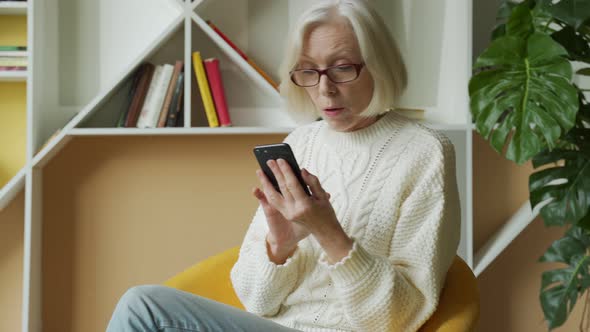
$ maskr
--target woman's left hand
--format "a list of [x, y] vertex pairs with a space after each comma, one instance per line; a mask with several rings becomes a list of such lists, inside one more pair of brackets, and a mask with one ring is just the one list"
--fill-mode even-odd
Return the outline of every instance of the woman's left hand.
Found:
[[322, 187], [317, 177], [302, 168], [302, 177], [311, 190], [312, 195], [308, 197], [288, 163], [282, 159], [268, 161], [268, 165], [276, 177], [281, 193], [275, 190], [273, 186], [268, 183], [262, 188], [270, 204], [282, 214], [287, 220], [305, 225], [327, 253], [331, 261], [336, 261], [347, 255], [352, 246], [352, 241], [346, 234], [339, 223], [334, 210], [329, 200], [330, 196]]

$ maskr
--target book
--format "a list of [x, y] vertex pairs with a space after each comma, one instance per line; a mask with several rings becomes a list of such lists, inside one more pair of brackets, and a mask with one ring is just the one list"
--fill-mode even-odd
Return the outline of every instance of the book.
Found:
[[179, 103], [178, 104], [178, 108], [176, 120], [176, 127], [184, 127], [184, 117], [185, 113], [186, 112], [180, 111], [184, 109], [184, 98], [181, 98]]
[[219, 124], [214, 105], [207, 77], [202, 60], [200, 52], [192, 52], [193, 66], [196, 77], [208, 122], [210, 127], [219, 127]]
[[151, 63], [147, 63], [142, 66], [146, 66], [145, 67], [141, 74], [136, 90], [133, 96], [133, 99], [129, 107], [125, 121], [124, 126], [128, 128], [136, 126], [138, 118], [142, 108], [155, 70], [155, 66]]
[[26, 67], [28, 64], [28, 58], [25, 56], [0, 56], [0, 66], [13, 66]]
[[151, 86], [143, 106], [142, 110], [138, 119], [137, 128], [156, 128], [159, 117], [168, 87], [170, 84], [174, 68], [171, 64], [164, 64], [158, 66], [154, 75]]
[[0, 65], [0, 71], [26, 71], [27, 69], [27, 67], [17, 66], [4, 66]]
[[184, 82], [185, 72], [181, 71], [178, 76], [175, 86], [175, 91], [174, 91], [170, 105], [170, 108], [166, 120], [165, 127], [175, 127], [177, 120], [177, 118], [182, 111], [181, 104], [182, 106], [182, 101], [184, 94]]
[[125, 103], [122, 108], [119, 118], [116, 124], [116, 127], [125, 127], [125, 121], [127, 117], [130, 105], [137, 90], [138, 82], [147, 66], [141, 65], [132, 73], [130, 86], [127, 93], [127, 97]]
[[182, 71], [184, 66], [184, 61], [179, 60], [175, 63], [170, 85], [169, 85], [166, 95], [158, 120], [157, 127], [166, 127], [166, 119], [167, 119], [175, 89], [178, 83], [178, 78]]
[[221, 38], [241, 56], [247, 62], [274, 88], [278, 91], [278, 84], [261, 68], [249, 57], [239, 48], [213, 23], [209, 20], [205, 21]]
[[139, 113], [137, 121], [135, 127], [143, 126], [145, 121], [146, 121], [147, 109], [149, 105], [153, 104], [157, 88], [156, 86], [159, 82], [163, 67], [162, 65], [156, 65], [144, 102]]
[[4, 45], [0, 45], [0, 52], [20, 51], [26, 51], [28, 47], [24, 46], [18, 46]]
[[220, 126], [225, 127], [232, 126], [228, 110], [222, 78], [219, 66], [219, 60], [216, 58], [208, 58], [203, 61], [209, 83], [209, 84]]

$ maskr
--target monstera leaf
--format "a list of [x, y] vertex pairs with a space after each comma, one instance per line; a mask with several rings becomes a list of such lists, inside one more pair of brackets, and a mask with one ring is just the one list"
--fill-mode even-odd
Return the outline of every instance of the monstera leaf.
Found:
[[571, 27], [567, 26], [562, 29], [552, 34], [553, 39], [560, 43], [564, 47], [566, 48], [569, 54], [569, 58], [572, 60], [585, 62], [590, 64], [590, 47], [589, 42], [584, 35], [578, 32]]
[[590, 256], [586, 255], [586, 251], [590, 248], [590, 237], [588, 232], [578, 227], [574, 227], [570, 228], [564, 237], [554, 242], [544, 255], [540, 259], [541, 262], [557, 262], [567, 264], [566, 268], [551, 270], [543, 273], [540, 297], [542, 307], [549, 329], [560, 326], [564, 323], [575, 304], [579, 295], [584, 293], [590, 286]]
[[539, 3], [549, 13], [555, 18], [563, 22], [577, 30], [581, 28], [590, 18], [590, 1], [586, 0], [562, 0], [554, 3], [553, 1], [544, 0]]
[[501, 154], [509, 135], [513, 134], [506, 152], [506, 158], [521, 164], [548, 147], [552, 149], [561, 135], [573, 128], [578, 108], [577, 90], [570, 82], [572, 75], [572, 66], [566, 58], [567, 54], [566, 50], [546, 34], [534, 32], [527, 39], [509, 35], [494, 40], [490, 46], [476, 61], [475, 67], [484, 70], [471, 78], [469, 88], [472, 115], [478, 132], [489, 141], [494, 149]]
[[499, 8], [496, 18], [497, 24], [492, 33], [492, 41], [505, 35], [519, 36], [525, 38], [535, 31], [546, 33], [552, 32], [553, 27], [547, 23], [553, 19], [544, 6], [531, 0], [527, 0], [520, 3], [515, 1], [504, 1]]
[[[568, 223], [576, 224], [590, 230], [590, 225], [582, 221], [590, 211], [590, 147], [586, 144], [581, 146], [581, 150], [570, 150], [556, 149], [550, 152], [546, 150], [533, 158], [533, 164], [534, 168], [564, 160], [563, 165], [544, 169], [532, 174], [529, 179], [530, 200], [533, 207], [545, 200], [552, 199], [549, 203], [542, 208], [540, 212], [546, 225], [564, 225]], [[570, 137], [583, 137], [590, 138], [590, 129], [577, 129], [569, 133]]]

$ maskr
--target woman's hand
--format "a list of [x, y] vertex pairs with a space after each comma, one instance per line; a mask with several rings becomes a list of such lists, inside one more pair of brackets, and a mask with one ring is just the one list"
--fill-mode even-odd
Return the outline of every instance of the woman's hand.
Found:
[[[277, 264], [283, 264], [293, 253], [297, 247], [298, 242], [307, 237], [310, 233], [305, 226], [297, 223], [290, 222], [276, 209], [270, 204], [264, 192], [258, 188], [253, 189], [253, 195], [257, 198], [265, 214], [269, 228], [269, 232], [266, 239], [269, 256], [270, 260]], [[260, 169], [256, 171], [264, 189], [266, 182], [272, 187], [272, 185], [266, 176]]]
[[337, 261], [346, 256], [352, 247], [352, 241], [346, 234], [338, 221], [332, 206], [329, 200], [330, 196], [322, 187], [317, 177], [302, 168], [302, 177], [311, 190], [312, 195], [308, 196], [304, 191], [288, 163], [281, 158], [276, 161], [272, 160], [268, 161], [268, 165], [277, 179], [281, 193], [277, 192], [262, 171], [258, 172], [265, 196], [270, 207], [279, 212], [289, 224], [301, 226], [315, 237], [323, 248], [331, 262]]

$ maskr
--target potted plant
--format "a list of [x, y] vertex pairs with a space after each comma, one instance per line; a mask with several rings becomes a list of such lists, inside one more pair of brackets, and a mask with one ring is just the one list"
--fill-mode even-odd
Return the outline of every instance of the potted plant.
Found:
[[[477, 132], [486, 139], [497, 153], [520, 165], [530, 160], [536, 171], [529, 178], [530, 201], [533, 207], [543, 203], [540, 213], [546, 226], [565, 226], [566, 230], [562, 238], [554, 242], [541, 257], [540, 262], [560, 262], [562, 267], [543, 272], [540, 291], [540, 301], [549, 330], [562, 325], [580, 298], [588, 302], [590, 282], [590, 103], [584, 95], [590, 89], [573, 83], [576, 76], [590, 76], [590, 0], [528, 0], [516, 2], [505, 0], [498, 10], [498, 24], [492, 34], [491, 45], [475, 60], [474, 73], [469, 83], [470, 109]], [[590, 308], [585, 305], [583, 317], [590, 317]]]

